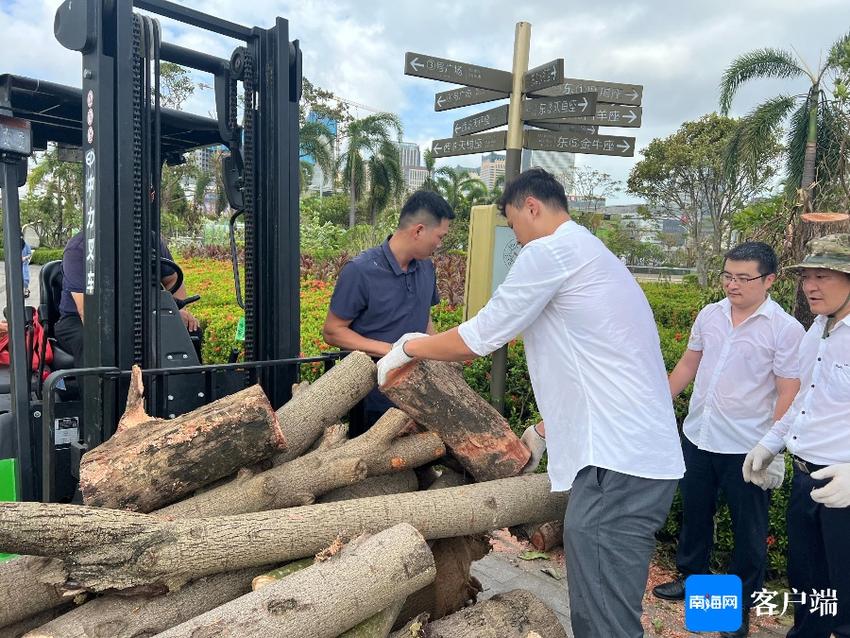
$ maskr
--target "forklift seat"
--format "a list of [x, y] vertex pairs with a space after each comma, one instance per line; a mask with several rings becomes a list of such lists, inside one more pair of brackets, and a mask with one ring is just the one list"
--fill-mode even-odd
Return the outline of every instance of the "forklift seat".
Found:
[[59, 307], [62, 291], [63, 273], [61, 260], [55, 260], [44, 264], [40, 272], [40, 304], [38, 310], [40, 319], [46, 335], [51, 345], [53, 353], [53, 362], [51, 366], [52, 370], [75, 368], [73, 356], [60, 348], [57, 344], [55, 336], [55, 326], [61, 317]]

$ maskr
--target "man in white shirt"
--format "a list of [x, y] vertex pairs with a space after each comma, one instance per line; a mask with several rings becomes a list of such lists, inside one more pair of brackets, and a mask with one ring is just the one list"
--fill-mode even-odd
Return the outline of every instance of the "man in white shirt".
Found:
[[799, 347], [801, 390], [786, 413], [747, 455], [743, 468], [744, 479], [750, 481], [760, 481], [773, 458], [786, 447], [793, 456], [794, 473], [788, 512], [789, 557], [788, 576], [790, 586], [796, 590], [794, 625], [787, 635], [791, 638], [850, 638], [850, 544], [847, 537], [850, 526], [850, 316], [850, 234], [838, 234], [814, 239], [809, 242], [807, 255], [803, 262], [791, 268], [799, 273], [802, 288], [812, 312], [818, 314]]
[[[729, 507], [733, 524], [734, 548], [729, 572], [742, 578], [743, 610], [750, 609], [753, 592], [762, 588], [767, 558], [769, 490], [781, 486], [784, 474], [784, 459], [778, 456], [768, 477], [758, 485], [744, 482], [740, 469], [747, 453], [788, 409], [800, 387], [797, 350], [804, 333], [802, 325], [771, 299], [768, 293], [776, 278], [777, 258], [771, 246], [761, 242], [745, 242], [726, 253], [721, 279], [727, 298], [702, 308], [694, 323], [687, 349], [668, 379], [673, 398], [695, 379], [689, 412], [684, 422], [683, 451], [687, 470], [680, 484], [683, 508], [683, 522], [677, 550], [678, 579], [653, 588], [656, 596], [672, 600], [684, 599], [684, 580], [691, 574], [708, 574], [714, 531], [714, 519], [718, 496], [722, 492]], [[749, 618], [745, 612], [740, 630], [720, 636], [748, 636]]]
[[564, 530], [572, 628], [575, 638], [640, 638], [644, 634], [640, 619], [649, 563], [655, 546], [654, 534], [666, 520], [677, 480], [683, 475], [684, 465], [655, 322], [645, 296], [625, 266], [594, 235], [570, 219], [563, 187], [546, 170], [530, 169], [508, 183], [498, 204], [523, 247], [505, 280], [485, 307], [473, 318], [454, 329], [434, 336], [404, 335], [378, 364], [379, 385], [385, 382], [388, 374], [417, 357], [458, 362], [489, 354], [522, 333], [529, 372], [539, 410], [545, 422], [545, 434], [530, 427], [522, 438], [532, 449], [535, 467], [544, 435], [549, 449], [548, 471], [553, 491], [571, 490]]

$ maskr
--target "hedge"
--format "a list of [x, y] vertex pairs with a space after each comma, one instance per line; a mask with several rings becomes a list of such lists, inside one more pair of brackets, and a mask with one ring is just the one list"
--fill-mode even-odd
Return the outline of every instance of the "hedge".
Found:
[[[60, 248], [37, 248], [32, 252], [31, 265], [42, 265], [51, 261], [62, 259], [64, 249]], [[3, 248], [0, 248], [0, 260], [5, 260], [5, 253]]]
[[[206, 363], [226, 361], [232, 348], [240, 345], [235, 339], [236, 325], [243, 312], [236, 303], [231, 267], [228, 262], [203, 259], [189, 259], [182, 262], [189, 294], [201, 294], [203, 298], [192, 306], [192, 311], [205, 326], [204, 359]], [[672, 370], [686, 348], [691, 324], [706, 300], [716, 298], [717, 294], [691, 285], [660, 283], [643, 283], [642, 287], [652, 308], [658, 328], [662, 353], [667, 369]], [[536, 422], [539, 418], [525, 363], [522, 341], [511, 341], [508, 350], [508, 375], [506, 387], [506, 415], [513, 430], [519, 434], [529, 424]], [[310, 356], [332, 349], [322, 339], [321, 331], [333, 288], [333, 282], [323, 279], [304, 278], [301, 284], [301, 355]], [[773, 493], [769, 517], [770, 523], [768, 576], [784, 578], [786, 565], [787, 539], [785, 516], [790, 488], [790, 466], [783, 486]], [[716, 519], [714, 566], [722, 569], [730, 557], [733, 544], [728, 508], [721, 503]], [[464, 379], [480, 394], [489, 400], [490, 362], [486, 356], [464, 364]], [[433, 309], [432, 317], [437, 331], [444, 331], [462, 322], [462, 308], [450, 305], [443, 301]], [[681, 502], [678, 492], [668, 519], [659, 536], [664, 541], [674, 543], [681, 526]], [[680, 425], [686, 414], [691, 388], [689, 387], [673, 403]], [[320, 364], [314, 364], [301, 371], [306, 377], [313, 378], [320, 373]]]

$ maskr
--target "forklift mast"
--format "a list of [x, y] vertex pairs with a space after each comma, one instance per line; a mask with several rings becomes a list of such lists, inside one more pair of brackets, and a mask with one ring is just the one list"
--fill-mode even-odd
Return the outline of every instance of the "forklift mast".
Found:
[[[163, 0], [65, 0], [55, 13], [54, 34], [63, 46], [82, 55], [78, 119], [71, 114], [60, 122], [49, 107], [31, 113], [35, 148], [43, 148], [48, 141], [75, 142], [82, 150], [84, 178], [83, 226], [85, 231], [84, 368], [80, 373], [84, 420], [82, 450], [94, 448], [113, 434], [126, 396], [126, 373], [136, 364], [145, 369], [182, 365], [180, 361], [171, 362], [157, 318], [160, 258], [158, 241], [147, 241], [160, 235], [160, 179], [163, 162], [181, 162], [181, 153], [195, 146], [218, 144], [228, 148], [223, 175], [228, 202], [243, 218], [245, 230], [244, 261], [245, 363], [297, 359], [300, 350], [299, 299], [299, 202], [298, 107], [301, 90], [301, 54], [298, 41], [289, 41], [288, 22], [278, 17], [271, 28], [246, 27]], [[165, 60], [214, 76], [216, 119], [170, 112], [160, 105], [160, 63]], [[239, 41], [228, 60], [162, 41], [158, 16]], [[35, 463], [26, 462], [25, 421], [33, 417], [31, 398], [12, 375], [12, 410], [17, 421], [22, 500], [40, 497]], [[296, 365], [248, 365], [236, 374], [240, 384], [259, 382], [275, 408], [287, 401], [298, 372]], [[10, 76], [0, 76], [0, 114], [17, 91], [30, 91], [31, 99], [56, 95], [59, 104], [78, 89]], [[147, 381], [157, 407], [192, 385], [179, 386], [168, 375]], [[20, 232], [19, 206], [5, 206], [7, 281], [10, 274], [10, 233]], [[9, 286], [10, 334], [23, 333], [22, 297]], [[4, 170], [4, 205], [15, 197], [19, 172]], [[83, 374], [86, 369], [115, 369], [123, 375]], [[203, 403], [214, 398], [200, 391], [185, 405]], [[239, 91], [243, 117], [238, 119]], [[52, 427], [45, 414], [44, 429]]]

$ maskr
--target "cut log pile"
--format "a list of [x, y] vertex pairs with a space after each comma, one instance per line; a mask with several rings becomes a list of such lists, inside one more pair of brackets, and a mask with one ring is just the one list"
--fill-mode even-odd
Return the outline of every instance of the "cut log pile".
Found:
[[480, 585], [469, 573], [470, 564], [490, 550], [486, 534], [497, 529], [562, 519], [567, 496], [551, 492], [546, 475], [520, 475], [529, 454], [501, 416], [467, 387], [452, 365], [417, 361], [398, 372], [384, 388], [400, 409], [390, 409], [367, 433], [349, 440], [342, 418], [375, 386], [376, 368], [370, 357], [355, 351], [312, 384], [298, 384], [290, 401], [275, 412], [258, 385], [168, 421], [145, 415], [141, 371], [134, 370], [125, 414], [114, 437], [84, 455], [79, 472], [83, 504], [0, 503], [0, 551], [23, 555], [0, 565], [0, 637], [266, 636], [372, 638], [392, 635], [432, 637], [565, 635], [552, 611], [530, 593], [517, 591], [475, 605]]

